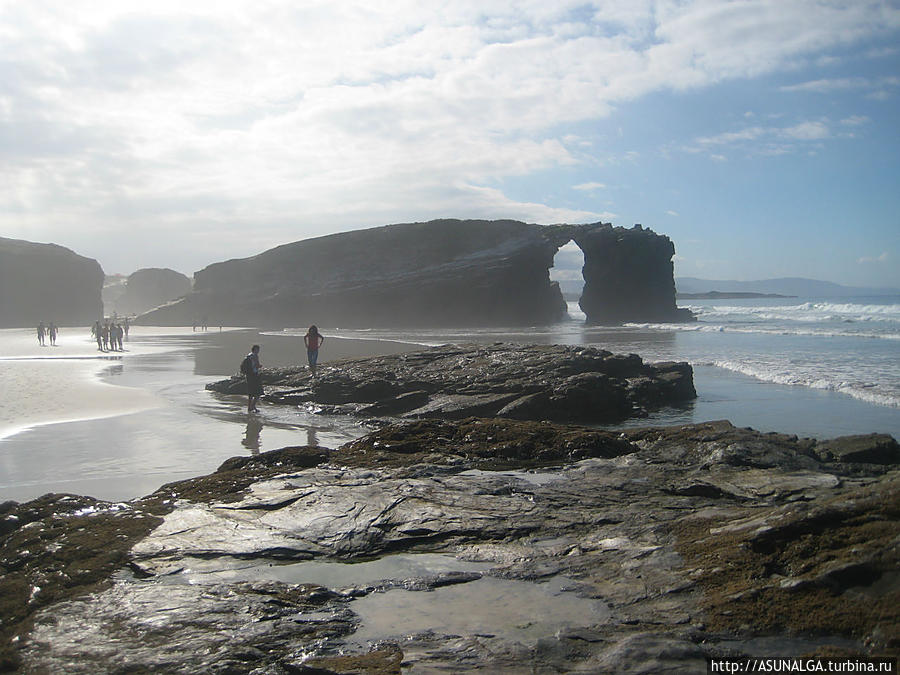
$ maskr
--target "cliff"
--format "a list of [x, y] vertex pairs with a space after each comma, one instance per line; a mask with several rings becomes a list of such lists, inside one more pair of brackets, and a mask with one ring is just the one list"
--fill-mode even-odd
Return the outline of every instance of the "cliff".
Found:
[[[139, 322], [160, 325], [185, 325], [206, 316], [214, 324], [273, 326], [304, 326], [311, 323], [339, 327], [490, 326], [546, 325], [563, 319], [567, 308], [557, 283], [550, 281], [549, 272], [558, 249], [572, 239], [585, 251], [585, 297], [581, 302], [590, 322], [618, 322], [626, 320], [681, 320], [688, 318], [675, 309], [671, 256], [675, 250], [668, 238], [643, 229], [625, 230], [604, 224], [543, 226], [515, 221], [439, 220], [425, 223], [400, 224], [327, 236], [283, 245], [252, 257], [215, 264], [195, 274], [194, 291], [183, 299], [142, 316]], [[608, 264], [615, 266], [612, 274], [602, 271]]]
[[6, 328], [35, 326], [41, 321], [65, 325], [86, 325], [103, 315], [101, 295], [104, 275], [98, 261], [81, 256], [66, 248], [53, 244], [43, 244], [0, 237], [0, 327]]
[[191, 282], [190, 278], [176, 271], [166, 268], [149, 268], [139, 270], [130, 275], [125, 282], [122, 293], [111, 302], [106, 303], [107, 314], [115, 311], [121, 314], [140, 314], [188, 294], [191, 290]]

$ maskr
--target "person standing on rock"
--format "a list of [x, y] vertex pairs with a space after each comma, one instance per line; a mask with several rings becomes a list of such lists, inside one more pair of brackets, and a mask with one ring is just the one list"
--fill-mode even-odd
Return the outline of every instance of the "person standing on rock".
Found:
[[311, 325], [307, 333], [304, 337], [304, 342], [307, 350], [308, 362], [312, 375], [315, 376], [319, 349], [326, 338], [319, 333], [316, 325]]
[[241, 372], [245, 375], [247, 380], [248, 400], [248, 413], [259, 412], [257, 408], [257, 404], [263, 392], [261, 374], [260, 372], [261, 366], [259, 358], [260, 345], [253, 345], [250, 352], [247, 355], [241, 365]]

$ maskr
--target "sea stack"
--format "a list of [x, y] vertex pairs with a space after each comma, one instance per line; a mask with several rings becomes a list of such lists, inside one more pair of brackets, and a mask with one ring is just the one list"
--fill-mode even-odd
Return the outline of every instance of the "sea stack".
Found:
[[693, 321], [695, 317], [689, 310], [676, 308], [673, 258], [675, 251], [674, 245], [669, 238], [637, 225], [630, 229], [607, 225], [581, 228], [574, 240], [584, 253], [583, 273], [585, 284], [580, 304], [590, 324], [616, 324], [628, 322], [678, 322]]

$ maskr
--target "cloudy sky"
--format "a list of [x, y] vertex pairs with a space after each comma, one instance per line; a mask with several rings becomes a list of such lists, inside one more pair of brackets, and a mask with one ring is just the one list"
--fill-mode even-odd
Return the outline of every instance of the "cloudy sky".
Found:
[[510, 218], [539, 223], [604, 221], [626, 226], [639, 222], [671, 237], [677, 246], [676, 275], [720, 279], [754, 279], [799, 275], [851, 285], [900, 285], [900, 2], [865, 0], [692, 0], [509, 1], [177, 0], [0, 0], [0, 236], [61, 244], [99, 261], [107, 273], [129, 273], [141, 267], [170, 267], [189, 274], [215, 261], [255, 254], [278, 244], [350, 229], [444, 217]]

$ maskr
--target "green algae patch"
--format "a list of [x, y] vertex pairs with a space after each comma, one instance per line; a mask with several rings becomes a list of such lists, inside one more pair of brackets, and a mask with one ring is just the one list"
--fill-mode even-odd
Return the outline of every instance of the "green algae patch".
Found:
[[460, 465], [469, 468], [508, 470], [562, 465], [593, 457], [616, 457], [637, 451], [637, 447], [622, 438], [619, 434], [575, 426], [558, 425], [546, 422], [516, 421], [497, 418], [470, 418], [457, 422], [426, 420], [388, 426], [342, 447], [333, 457], [333, 461], [356, 467], [400, 467], [423, 463]]
[[240, 456], [229, 458], [214, 472], [207, 475], [166, 484], [141, 502], [167, 502], [173, 500], [185, 500], [202, 503], [239, 501], [253, 483], [278, 475], [315, 467], [324, 462], [330, 457], [330, 451], [318, 447], [300, 446], [284, 448], [252, 456]]
[[799, 502], [776, 507], [746, 508], [742, 515], [728, 519], [688, 518], [673, 524], [678, 550], [695, 573], [698, 585], [702, 588], [706, 624], [709, 630], [739, 633], [743, 635], [804, 634], [820, 636], [839, 635], [859, 639], [875, 648], [896, 649], [900, 644], [900, 553], [897, 546], [900, 530], [900, 476], [895, 472], [862, 487], [845, 487], [830, 498], [814, 504]]
[[364, 654], [314, 658], [309, 660], [304, 663], [310, 673], [351, 673], [359, 675], [400, 675], [403, 653], [398, 646], [390, 644]]
[[22, 504], [11, 502], [1, 505], [0, 578], [0, 670], [15, 670], [19, 664], [18, 649], [30, 629], [32, 617], [39, 608], [98, 589], [117, 570], [127, 565], [131, 546], [162, 522], [159, 512], [153, 513], [135, 505], [104, 502], [87, 497], [55, 494], [48, 494], [36, 500]]

